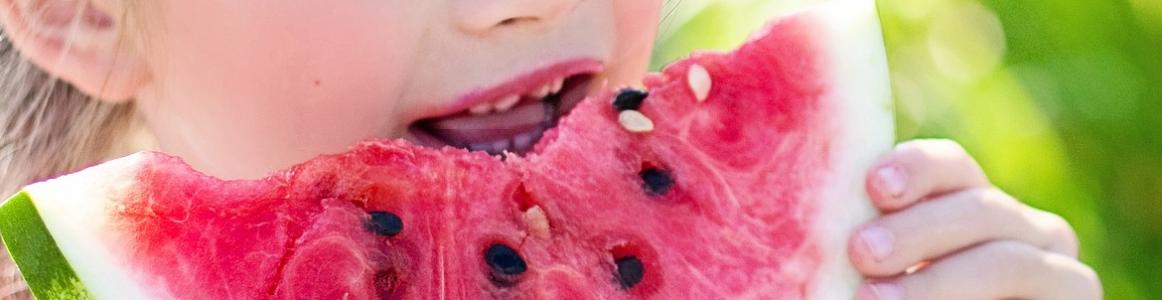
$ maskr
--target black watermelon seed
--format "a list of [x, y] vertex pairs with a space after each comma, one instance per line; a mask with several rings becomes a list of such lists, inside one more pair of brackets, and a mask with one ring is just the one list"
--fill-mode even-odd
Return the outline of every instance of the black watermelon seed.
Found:
[[484, 259], [491, 269], [493, 274], [489, 277], [495, 285], [503, 287], [512, 286], [516, 281], [516, 276], [522, 274], [527, 271], [527, 264], [516, 250], [508, 246], [500, 244], [493, 244], [486, 250]]
[[649, 168], [640, 172], [639, 175], [643, 181], [643, 189], [644, 189], [651, 194], [657, 196], [665, 195], [674, 185], [674, 181], [670, 173], [666, 171], [654, 168]]
[[400, 233], [403, 228], [403, 222], [398, 216], [389, 212], [376, 211], [378, 212], [370, 212], [370, 220], [366, 223], [366, 228], [377, 235], [391, 237]]
[[629, 110], [639, 110], [643, 102], [648, 96], [648, 92], [641, 90], [630, 88], [626, 88], [619, 91], [615, 98], [613, 105], [617, 112]]
[[623, 289], [628, 289], [633, 287], [642, 281], [644, 274], [644, 267], [641, 261], [636, 256], [626, 256], [616, 260], [617, 270], [616, 276], [618, 282]]

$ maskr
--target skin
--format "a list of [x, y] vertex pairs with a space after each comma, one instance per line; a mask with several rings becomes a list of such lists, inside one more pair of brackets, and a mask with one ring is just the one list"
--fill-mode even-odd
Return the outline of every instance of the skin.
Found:
[[1102, 289], [1096, 273], [1089, 267], [1077, 260], [1078, 240], [1070, 225], [1060, 216], [1025, 205], [991, 184], [979, 166], [958, 143], [946, 140], [918, 140], [901, 144], [879, 161], [867, 176], [868, 192], [874, 204], [885, 215], [862, 226], [849, 240], [849, 256], [856, 269], [869, 278], [858, 290], [857, 299], [1102, 299]]
[[[337, 152], [358, 141], [373, 138], [407, 138], [405, 127], [474, 88], [491, 86], [547, 64], [578, 57], [599, 58], [606, 66], [601, 79], [613, 85], [632, 84], [645, 73], [662, 0], [436, 0], [328, 1], [306, 0], [165, 0], [135, 1], [131, 7], [120, 0], [1, 0], [0, 13], [5, 29], [18, 48], [40, 67], [106, 102], [135, 100], [162, 150], [180, 155], [210, 175], [231, 178], [252, 178], [320, 154]], [[858, 270], [870, 279], [858, 289], [859, 299], [1101, 299], [1101, 287], [1094, 272], [1076, 259], [1077, 240], [1069, 225], [1058, 216], [1026, 206], [992, 186], [972, 158], [953, 141], [916, 141], [903, 144], [886, 156], [868, 175], [868, 193], [885, 215], [865, 225], [851, 236], [850, 259]], [[924, 261], [925, 267], [905, 272]], [[87, 8], [78, 15], [76, 5]]]

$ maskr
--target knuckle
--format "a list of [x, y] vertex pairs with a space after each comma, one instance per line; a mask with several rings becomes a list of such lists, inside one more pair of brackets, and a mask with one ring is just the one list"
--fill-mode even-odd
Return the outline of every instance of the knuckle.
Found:
[[1014, 248], [1011, 242], [1001, 240], [1003, 241], [997, 241], [989, 242], [979, 246], [976, 252], [980, 255], [987, 256], [993, 256], [998, 255], [1005, 254], [1009, 252]]
[[926, 139], [924, 140], [916, 140], [910, 141], [900, 144], [896, 147], [896, 152], [901, 155], [925, 160], [935, 160], [942, 157], [967, 157], [967, 151], [958, 143], [954, 141], [946, 139]]
[[1079, 287], [1084, 289], [1081, 294], [1087, 296], [1083, 299], [1102, 299], [1103, 292], [1100, 280], [1096, 272], [1089, 266], [1082, 264], [1077, 275], [1079, 278]]
[[1079, 243], [1078, 238], [1074, 229], [1070, 223], [1063, 217], [1059, 215], [1046, 212], [1043, 212], [1047, 221], [1049, 230], [1054, 238], [1069, 247], [1076, 249]]
[[1074, 229], [1070, 223], [1062, 216], [1049, 212], [1030, 207], [1027, 216], [1035, 231], [1036, 229], [1044, 239], [1037, 243], [1048, 250], [1072, 257], [1076, 257], [1078, 252], [1079, 244], [1078, 238]]
[[959, 143], [955, 141], [947, 139], [933, 139], [921, 141], [918, 145], [931, 156], [936, 157], [944, 157], [956, 159], [968, 158], [970, 156], [965, 148]]
[[914, 168], [933, 168], [946, 169], [945, 173], [956, 174], [963, 176], [957, 179], [963, 182], [970, 182], [974, 185], [983, 185], [989, 182], [981, 167], [966, 149], [960, 144], [954, 141], [945, 139], [934, 139], [932, 140], [915, 140], [898, 145], [892, 156], [894, 160], [898, 160]]
[[1014, 241], [1004, 240], [1000, 240], [987, 243], [980, 246], [977, 254], [983, 257], [989, 257], [994, 258], [997, 262], [1002, 262], [1006, 265], [1015, 266], [1027, 261], [1035, 260], [1035, 251], [1031, 251], [1032, 247], [1026, 244]]
[[938, 149], [944, 152], [949, 153], [956, 153], [967, 154], [967, 153], [961, 144], [955, 141], [948, 139], [933, 139], [927, 140], [933, 149]]
[[976, 188], [963, 191], [959, 197], [955, 197], [971, 212], [989, 214], [995, 214], [1001, 212], [1006, 212], [1013, 211], [1014, 205], [1019, 203], [1015, 198], [995, 187], [988, 187], [986, 188]]
[[1024, 203], [1017, 199], [1017, 198], [995, 186], [990, 186], [984, 189], [984, 198], [997, 208], [1009, 209], [1013, 212], [1019, 212], [1021, 207], [1026, 207]]
[[897, 145], [892, 156], [895, 160], [910, 161], [921, 161], [929, 159], [923, 145], [920, 141], [910, 141]]
[[1075, 259], [1063, 257], [1059, 255], [1051, 255], [1052, 259], [1045, 259], [1041, 261], [1043, 268], [1048, 269], [1048, 272], [1055, 272], [1052, 276], [1053, 280], [1045, 284], [1046, 288], [1063, 287], [1062, 294], [1068, 295], [1067, 299], [1082, 299], [1086, 300], [1095, 299], [1101, 299], [1103, 294], [1103, 289], [1098, 275], [1091, 267]]

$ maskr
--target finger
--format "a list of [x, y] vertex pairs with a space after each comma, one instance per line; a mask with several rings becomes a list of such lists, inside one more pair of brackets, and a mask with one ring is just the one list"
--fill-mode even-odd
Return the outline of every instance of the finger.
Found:
[[915, 273], [890, 279], [870, 280], [860, 287], [857, 298], [861, 300], [931, 299], [964, 300], [993, 299], [1101, 299], [1102, 293], [1098, 277], [1092, 269], [1073, 258], [1039, 249], [1030, 245], [1011, 241], [997, 241], [988, 243], [940, 260]]
[[1010, 240], [1028, 244], [1069, 257], [1076, 257], [1077, 241], [1071, 226], [1061, 217], [1025, 205], [996, 188], [975, 188], [953, 193], [920, 203], [908, 209], [886, 215], [863, 226], [854, 234], [849, 242], [849, 255], [853, 264], [861, 273], [871, 276], [890, 276], [899, 274], [921, 262], [938, 258], [971, 246], [994, 240]]
[[966, 188], [989, 186], [989, 181], [975, 160], [957, 143], [947, 140], [917, 140], [898, 145], [894, 150], [879, 161], [871, 170], [866, 179], [868, 192], [874, 204], [883, 211], [895, 211], [906, 207], [931, 196]]

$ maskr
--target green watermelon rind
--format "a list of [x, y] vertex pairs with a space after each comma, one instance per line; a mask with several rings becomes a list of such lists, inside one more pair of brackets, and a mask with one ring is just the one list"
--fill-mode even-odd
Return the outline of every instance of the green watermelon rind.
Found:
[[0, 208], [0, 235], [11, 257], [21, 268], [21, 273], [36, 297], [43, 300], [64, 299], [94, 299], [60, 250], [41, 217], [30, 195], [26, 192], [20, 192], [7, 200]]

